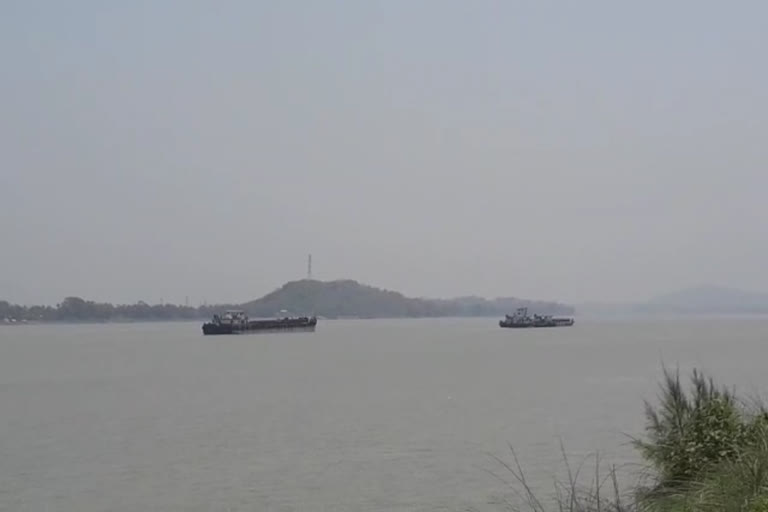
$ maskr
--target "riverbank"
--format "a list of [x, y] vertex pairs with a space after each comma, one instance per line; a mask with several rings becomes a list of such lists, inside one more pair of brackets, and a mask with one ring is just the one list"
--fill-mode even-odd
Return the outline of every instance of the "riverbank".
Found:
[[[732, 389], [716, 385], [713, 379], [696, 370], [691, 373], [688, 387], [681, 379], [679, 371], [664, 369], [658, 401], [645, 403], [645, 435], [633, 440], [633, 444], [645, 462], [647, 470], [636, 484], [622, 491], [615, 467], [605, 467], [597, 455], [585, 487], [579, 474], [588, 469], [581, 463], [575, 469], [563, 450], [567, 479], [555, 483], [556, 494], [551, 497], [538, 495], [529, 484], [516, 455], [512, 453], [512, 463], [497, 458], [522, 505], [532, 512], [566, 511], [593, 512], [768, 512], [768, 411], [757, 399], [736, 395]], [[510, 510], [520, 510], [517, 505], [509, 504]]]

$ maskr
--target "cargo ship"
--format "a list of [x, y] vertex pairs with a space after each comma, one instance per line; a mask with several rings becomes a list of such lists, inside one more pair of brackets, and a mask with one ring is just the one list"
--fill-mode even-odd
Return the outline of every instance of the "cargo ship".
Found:
[[287, 317], [267, 319], [250, 320], [243, 310], [230, 310], [221, 315], [215, 314], [211, 321], [203, 324], [202, 329], [204, 335], [247, 334], [251, 333], [277, 331], [314, 331], [317, 324], [317, 317]]
[[533, 317], [528, 316], [527, 308], [523, 307], [517, 309], [513, 315], [505, 315], [505, 318], [499, 322], [500, 327], [505, 328], [526, 328], [549, 327], [560, 327], [571, 326], [575, 323], [573, 318], [559, 318], [547, 315], [540, 315], [534, 314]]

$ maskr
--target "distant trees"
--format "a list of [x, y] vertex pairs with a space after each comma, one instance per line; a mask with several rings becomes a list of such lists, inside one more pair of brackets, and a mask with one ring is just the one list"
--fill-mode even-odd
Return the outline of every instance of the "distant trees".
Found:
[[478, 297], [469, 297], [446, 300], [438, 300], [406, 297], [399, 293], [368, 286], [349, 280], [325, 282], [309, 280], [288, 282], [279, 289], [257, 300], [240, 305], [221, 305], [194, 307], [165, 304], [151, 305], [143, 301], [128, 305], [116, 305], [91, 301], [78, 297], [66, 297], [56, 307], [44, 306], [19, 306], [0, 300], [0, 322], [11, 321], [48, 322], [53, 321], [72, 322], [142, 321], [210, 318], [213, 314], [228, 309], [243, 309], [253, 317], [274, 317], [284, 310], [296, 315], [317, 315], [329, 318], [352, 317], [369, 318], [476, 316], [497, 316], [512, 312], [519, 307], [528, 307], [530, 313], [547, 314], [572, 314], [574, 309], [566, 305], [550, 302], [529, 301], [513, 298], [504, 298], [489, 300]]
[[150, 305], [142, 301], [131, 305], [116, 305], [85, 300], [79, 297], [67, 297], [55, 307], [45, 306], [24, 306], [11, 304], [7, 301], [0, 301], [0, 322], [49, 322], [53, 321], [70, 322], [99, 322], [129, 320], [164, 320], [193, 319], [209, 316], [209, 308], [198, 308], [166, 304], [160, 305]]

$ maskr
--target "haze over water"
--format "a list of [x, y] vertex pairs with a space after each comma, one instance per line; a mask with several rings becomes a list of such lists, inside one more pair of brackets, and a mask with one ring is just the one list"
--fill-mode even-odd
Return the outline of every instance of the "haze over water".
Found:
[[560, 467], [559, 439], [574, 458], [599, 449], [606, 460], [620, 464], [637, 461], [624, 434], [640, 434], [643, 425], [642, 398], [654, 398], [661, 360], [688, 368], [695, 364], [747, 393], [768, 387], [764, 370], [766, 318], [719, 318], [680, 318], [602, 322], [580, 319], [573, 328], [513, 331], [499, 329], [493, 319], [324, 321], [315, 334], [274, 334], [204, 338], [197, 323], [82, 325], [43, 325], [0, 328], [0, 510], [76, 512], [191, 511], [393, 511], [499, 510], [495, 503], [508, 491], [486, 471], [499, 469], [489, 454], [507, 457], [510, 442], [535, 484], [549, 490], [553, 473]]

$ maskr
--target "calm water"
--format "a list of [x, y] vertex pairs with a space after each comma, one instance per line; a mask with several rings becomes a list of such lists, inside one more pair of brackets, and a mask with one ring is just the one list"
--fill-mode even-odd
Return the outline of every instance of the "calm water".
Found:
[[768, 318], [714, 318], [611, 322], [581, 321], [571, 329], [500, 330], [492, 320], [323, 321], [315, 334], [273, 334], [212, 338], [201, 337], [198, 323], [113, 325], [0, 327], [0, 509], [12, 511], [426, 511], [501, 510], [496, 502], [508, 492], [489, 472], [500, 469], [489, 454], [506, 457], [511, 443], [534, 480], [545, 484], [559, 467], [559, 441], [575, 458], [597, 449], [612, 463], [635, 461], [625, 435], [642, 432], [642, 398], [653, 398], [661, 360], [687, 368], [697, 364], [748, 393], [768, 388], [768, 374], [765, 369]]

